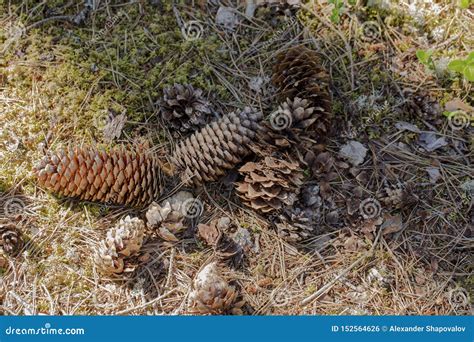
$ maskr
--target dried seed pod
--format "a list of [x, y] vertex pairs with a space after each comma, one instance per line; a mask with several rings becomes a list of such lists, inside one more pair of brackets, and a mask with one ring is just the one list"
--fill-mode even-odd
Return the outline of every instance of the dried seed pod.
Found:
[[49, 189], [62, 196], [77, 198], [83, 200], [96, 201], [111, 204], [138, 206], [143, 206], [149, 203], [159, 195], [160, 188], [159, 184], [160, 176], [159, 164], [156, 156], [141, 150], [127, 150], [123, 148], [116, 148], [108, 152], [98, 150], [92, 147], [78, 147], [66, 149], [45, 157], [34, 169], [39, 185]]
[[190, 311], [194, 313], [207, 314], [223, 314], [227, 313], [240, 314], [242, 313], [241, 308], [244, 303], [242, 302], [236, 302], [238, 294], [234, 287], [230, 286], [220, 273], [215, 262], [204, 267], [197, 275], [193, 283], [193, 290], [190, 295]]
[[145, 226], [143, 221], [138, 218], [131, 218], [128, 216], [124, 219], [120, 220], [118, 224], [107, 232], [106, 238], [100, 242], [95, 259], [97, 265], [102, 272], [110, 275], [122, 273], [125, 269], [125, 259], [137, 254], [140, 250], [143, 242]]
[[209, 102], [203, 97], [203, 93], [201, 89], [195, 89], [191, 84], [174, 84], [174, 85], [165, 89], [163, 97], [159, 102], [162, 116], [162, 119], [174, 129], [184, 133], [191, 132], [196, 130], [208, 123], [211, 111]]
[[254, 162], [247, 163], [238, 170], [244, 177], [243, 181], [237, 182], [236, 190], [238, 195], [246, 205], [251, 208], [265, 213], [280, 209], [284, 207], [293, 205], [299, 193], [304, 175], [299, 163], [287, 158], [283, 159], [279, 159], [272, 157], [266, 157]]
[[15, 224], [12, 223], [0, 224], [0, 246], [5, 253], [14, 256], [18, 254], [21, 250], [23, 246], [22, 234]]
[[208, 125], [188, 138], [179, 143], [171, 159], [175, 167], [175, 172], [179, 174], [185, 184], [190, 184], [201, 185], [205, 182], [215, 181], [225, 174], [229, 170], [236, 166], [244, 157], [250, 153], [250, 145], [258, 132], [262, 129], [259, 123], [262, 118], [262, 113], [248, 107], [238, 113], [232, 113]]

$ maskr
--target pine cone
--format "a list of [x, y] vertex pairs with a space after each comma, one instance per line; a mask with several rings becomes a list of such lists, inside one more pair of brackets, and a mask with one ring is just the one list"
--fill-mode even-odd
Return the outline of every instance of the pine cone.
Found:
[[266, 157], [256, 162], [249, 162], [239, 169], [244, 178], [242, 182], [238, 182], [236, 190], [238, 195], [246, 205], [253, 209], [258, 210], [265, 213], [280, 209], [286, 206], [292, 206], [300, 190], [304, 176], [303, 171], [298, 163], [289, 159], [288, 160], [278, 159], [271, 157]]
[[408, 89], [404, 89], [404, 94], [406, 98], [406, 102], [403, 109], [404, 112], [409, 114], [410, 118], [415, 119], [420, 119], [425, 120], [435, 125], [441, 124], [443, 120], [441, 107], [437, 99], [431, 96], [427, 93], [422, 91], [414, 92]]
[[329, 125], [329, 121], [320, 120], [319, 113], [316, 107], [312, 107], [310, 101], [296, 97], [292, 100], [288, 99], [280, 105], [278, 109], [270, 115], [269, 120], [264, 127], [268, 128], [264, 137], [267, 141], [281, 147], [289, 147], [293, 144], [289, 141], [295, 141], [302, 142], [304, 146], [309, 147], [315, 145], [311, 143], [309, 145], [305, 142], [313, 139], [318, 140], [326, 135]]
[[322, 68], [320, 60], [317, 53], [303, 46], [295, 46], [279, 54], [273, 72], [272, 81], [279, 90], [281, 100], [299, 98], [309, 100], [309, 106], [314, 107], [312, 115], [313, 123], [316, 123], [315, 127], [317, 135], [325, 135], [329, 133], [332, 116], [332, 101], [329, 88], [330, 80], [329, 76], [326, 71]]
[[39, 185], [45, 187], [62, 196], [78, 198], [84, 200], [97, 201], [110, 204], [141, 206], [148, 204], [159, 194], [159, 179], [160, 179], [158, 162], [155, 156], [142, 151], [134, 151], [116, 148], [109, 152], [101, 151], [91, 147], [78, 148], [76, 147], [47, 156], [34, 169]]
[[164, 122], [171, 125], [171, 127], [184, 133], [196, 130], [208, 123], [208, 116], [211, 112], [208, 101], [203, 98], [201, 89], [195, 89], [191, 84], [175, 84], [174, 86], [164, 89], [164, 97], [158, 102], [161, 108], [162, 118]]
[[208, 125], [192, 135], [192, 136], [179, 143], [171, 159], [182, 179], [185, 184], [190, 184], [201, 185], [205, 182], [215, 181], [229, 170], [236, 166], [244, 157], [250, 153], [250, 146], [258, 131], [262, 130], [259, 122], [262, 118], [262, 113], [247, 107], [238, 114], [232, 113]]
[[203, 268], [197, 275], [193, 285], [193, 290], [190, 295], [190, 311], [194, 313], [209, 314], [222, 314], [227, 313], [240, 314], [242, 313], [241, 308], [244, 303], [240, 302], [236, 303], [237, 291], [224, 280], [218, 271], [217, 264], [214, 262]]
[[139, 252], [143, 242], [145, 226], [143, 221], [138, 218], [131, 218], [128, 216], [124, 219], [120, 220], [118, 224], [107, 232], [106, 238], [100, 242], [95, 259], [96, 263], [103, 273], [112, 275], [122, 273], [125, 269], [125, 259], [134, 255]]
[[21, 250], [23, 246], [23, 243], [21, 231], [13, 224], [9, 223], [0, 225], [0, 246], [6, 254], [14, 256], [18, 254]]
[[198, 235], [209, 245], [213, 248], [219, 260], [224, 261], [235, 268], [241, 265], [244, 255], [243, 247], [238, 244], [235, 240], [235, 234], [230, 235], [228, 230], [230, 229], [231, 223], [230, 219], [227, 217], [221, 217], [213, 220], [207, 224], [198, 224]]
[[315, 226], [311, 216], [312, 216], [310, 212], [303, 210], [299, 208], [294, 209], [285, 211], [285, 213], [278, 216], [275, 223], [277, 230], [278, 235], [285, 240], [291, 242], [299, 242], [307, 239], [314, 235]]

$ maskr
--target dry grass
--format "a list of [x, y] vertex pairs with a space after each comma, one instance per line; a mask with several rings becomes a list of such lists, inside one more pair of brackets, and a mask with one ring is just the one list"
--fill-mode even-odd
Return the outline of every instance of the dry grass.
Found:
[[[16, 220], [26, 239], [24, 250], [16, 257], [4, 257], [0, 287], [0, 311], [8, 315], [61, 314], [188, 314], [187, 300], [195, 274], [217, 256], [194, 235], [197, 223], [228, 215], [234, 224], [250, 231], [252, 248], [246, 251], [242, 266], [224, 268], [225, 276], [238, 289], [245, 302], [244, 313], [255, 315], [303, 315], [326, 314], [414, 315], [472, 314], [473, 278], [472, 198], [459, 187], [472, 177], [472, 126], [453, 131], [445, 117], [437, 127], [424, 119], [410, 116], [404, 108], [409, 100], [406, 89], [426, 91], [443, 104], [456, 97], [472, 105], [472, 83], [444, 71], [438, 74], [416, 61], [416, 49], [437, 50], [436, 60], [464, 56], [471, 45], [469, 25], [474, 19], [472, 10], [461, 10], [449, 1], [441, 1], [439, 15], [428, 14], [422, 27], [406, 15], [407, 7], [401, 4], [388, 11], [359, 6], [341, 16], [341, 22], [335, 25], [329, 18], [331, 8], [325, 3], [309, 4], [298, 13], [299, 20], [280, 19], [274, 28], [259, 11], [253, 19], [243, 20], [234, 33], [226, 33], [214, 23], [215, 7], [209, 6], [205, 12], [193, 6], [178, 6], [177, 12], [183, 21], [196, 20], [205, 28], [200, 42], [184, 42], [170, 4], [162, 11], [143, 1], [111, 6], [100, 1], [93, 23], [80, 26], [57, 20], [44, 21], [45, 4], [28, 1], [21, 5], [7, 4], [1, 22], [24, 22], [28, 29], [0, 59], [0, 157], [0, 218], [4, 221]], [[254, 79], [269, 80], [275, 54], [294, 44], [305, 44], [319, 52], [332, 76], [337, 132], [326, 148], [336, 156], [341, 146], [353, 137], [369, 148], [368, 156], [355, 177], [349, 170], [337, 167], [338, 178], [330, 182], [331, 199], [324, 199], [317, 235], [302, 244], [289, 244], [281, 239], [267, 220], [242, 207], [232, 191], [232, 174], [225, 180], [193, 192], [206, 205], [202, 218], [193, 221], [180, 243], [170, 245], [153, 236], [148, 237], [132, 272], [112, 280], [98, 273], [92, 257], [98, 243], [113, 224], [126, 214], [144, 217], [144, 210], [111, 207], [56, 198], [37, 187], [30, 169], [46, 150], [70, 143], [91, 142], [106, 145], [96, 124], [98, 113], [110, 108], [127, 113], [128, 120], [121, 137], [112, 143], [133, 142], [145, 136], [159, 152], [176, 143], [158, 118], [155, 102], [165, 84], [190, 81], [206, 90], [220, 114], [251, 104], [269, 115], [276, 106], [272, 85], [266, 83], [259, 95], [248, 86]], [[360, 216], [347, 214], [352, 200], [378, 197], [387, 184], [415, 184], [419, 201], [405, 210], [382, 204], [383, 213], [401, 214], [404, 228], [389, 235]], [[447, 148], [430, 154], [417, 147], [416, 134], [395, 128], [396, 121], [416, 123], [422, 131], [436, 131], [450, 143]], [[97, 31], [121, 8], [128, 14], [107, 33], [100, 35]], [[51, 4], [49, 8], [68, 15], [77, 13], [81, 6]], [[165, 180], [163, 198], [183, 187], [175, 180]], [[377, 30], [370, 40], [360, 36], [366, 21], [375, 23]], [[430, 183], [426, 167], [438, 167], [442, 177], [434, 184]], [[424, 32], [438, 28], [445, 30], [442, 38], [427, 38]], [[84, 45], [84, 37], [96, 36], [96, 51]], [[330, 223], [327, 216], [336, 210], [339, 220]], [[355, 198], [356, 187], [362, 189], [363, 198]], [[307, 181], [319, 184], [324, 179], [316, 177]], [[192, 76], [202, 70], [204, 80]], [[199, 61], [190, 66], [185, 63], [194, 58]], [[95, 62], [100, 71], [90, 71]], [[176, 67], [167, 66], [174, 58]], [[155, 21], [163, 20], [163, 28]]]

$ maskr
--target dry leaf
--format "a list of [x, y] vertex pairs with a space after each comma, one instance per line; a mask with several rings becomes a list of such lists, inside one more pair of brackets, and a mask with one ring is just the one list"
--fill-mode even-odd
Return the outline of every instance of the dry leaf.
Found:
[[215, 222], [214, 221], [209, 224], [199, 224], [198, 227], [198, 233], [201, 238], [209, 245], [215, 247], [217, 244], [222, 234], [216, 226]]

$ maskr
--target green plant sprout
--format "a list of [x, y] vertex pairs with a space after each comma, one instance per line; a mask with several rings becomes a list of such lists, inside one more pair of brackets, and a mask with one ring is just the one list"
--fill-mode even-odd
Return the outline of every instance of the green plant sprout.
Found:
[[431, 69], [433, 69], [435, 68], [433, 58], [432, 60], [433, 51], [431, 50], [426, 50], [428, 51], [422, 50], [417, 50], [416, 53], [416, 55], [418, 59], [420, 62], [421, 63]]
[[[332, 11], [331, 17], [330, 17], [332, 22], [335, 23], [339, 23], [340, 19], [340, 16], [344, 6], [344, 1], [342, 0], [328, 0], [329, 3], [334, 5], [334, 9]], [[357, 1], [358, 0], [348, 0], [348, 4], [351, 5], [355, 5]]]
[[474, 52], [471, 52], [467, 57], [465, 60], [459, 59], [451, 61], [448, 65], [448, 69], [455, 72], [461, 73], [468, 81], [473, 82], [474, 82]]

